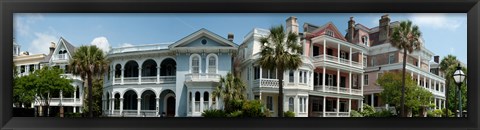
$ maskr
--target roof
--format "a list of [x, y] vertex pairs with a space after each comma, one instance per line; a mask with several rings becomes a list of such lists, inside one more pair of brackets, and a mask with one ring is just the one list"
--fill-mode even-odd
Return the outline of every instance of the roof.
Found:
[[238, 47], [238, 45], [219, 35], [208, 30], [204, 28], [201, 28], [201, 29], [184, 37], [181, 39], [170, 45], [169, 44], [169, 48], [172, 48], [177, 46], [198, 35], [205, 34], [205, 35], [209, 35], [227, 44], [228, 44], [233, 47]]
[[70, 54], [72, 54], [76, 51], [76, 47], [71, 44], [66, 40], [62, 37], [59, 39], [62, 40], [65, 46], [66, 47], [68, 52], [70, 52]]

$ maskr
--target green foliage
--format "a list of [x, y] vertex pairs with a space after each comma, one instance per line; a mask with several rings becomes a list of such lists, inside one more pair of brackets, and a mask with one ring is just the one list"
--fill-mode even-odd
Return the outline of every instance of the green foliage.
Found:
[[383, 111], [378, 111], [373, 114], [372, 116], [375, 117], [393, 117], [394, 116], [392, 112], [388, 110], [381, 110]]
[[[101, 105], [102, 107], [102, 101], [103, 83], [103, 79], [94, 79], [92, 83], [93, 89], [92, 88], [93, 104], [93, 114], [96, 118], [97, 117], [102, 115]], [[84, 114], [88, 114], [89, 113], [88, 106], [88, 102], [91, 100], [88, 100], [88, 96], [85, 96], [84, 99], [84, 103], [83, 108]], [[85, 90], [84, 88], [84, 93], [86, 93], [88, 92], [88, 88], [86, 88]], [[115, 105], [117, 105], [116, 103]]]
[[285, 113], [284, 111], [284, 116], [287, 117], [295, 117], [295, 113], [291, 111], [286, 111]]
[[363, 104], [363, 111], [360, 112], [360, 114], [364, 117], [370, 117], [374, 115], [375, 113], [375, 108], [367, 104]]
[[93, 87], [92, 83], [94, 79], [100, 79], [100, 77], [108, 71], [108, 62], [105, 56], [103, 51], [94, 45], [90, 45], [92, 46], [82, 46], [78, 48], [72, 56], [72, 59], [69, 64], [71, 71], [74, 75], [79, 75], [87, 84], [86, 90], [92, 90], [87, 92], [86, 95], [90, 97], [91, 96], [92, 97], [87, 99], [91, 101], [89, 101], [84, 104], [88, 104], [88, 106], [89, 112], [88, 110], [89, 117], [93, 117], [94, 110], [93, 99], [94, 93], [92, 87]]
[[436, 110], [431, 110], [427, 112], [427, 117], [440, 117], [444, 116], [444, 114], [442, 110], [438, 109]]
[[64, 117], [82, 117], [82, 113], [66, 113], [65, 112]]
[[[447, 89], [448, 101], [448, 106], [446, 106], [450, 109], [448, 110], [455, 111], [458, 109], [458, 105], [457, 86], [453, 78], [453, 73], [455, 72], [459, 62], [456, 56], [450, 55], [448, 55], [442, 59], [440, 63], [440, 70], [444, 72], [445, 76], [445, 85]], [[462, 106], [463, 110], [466, 110], [467, 102], [467, 80], [465, 80], [461, 87], [462, 99]], [[468, 76], [467, 72], [468, 74], [467, 68], [463, 67], [462, 66], [462, 71]]]
[[[392, 104], [401, 104], [401, 98], [402, 74], [394, 72], [387, 72], [382, 75], [382, 77], [378, 78], [377, 81], [378, 84], [383, 87], [384, 90], [380, 93], [381, 97], [385, 103]], [[405, 108], [408, 109], [412, 109], [417, 112], [420, 108], [430, 105], [430, 99], [434, 97], [433, 96], [429, 91], [424, 89], [419, 86], [417, 86], [415, 82], [411, 79], [410, 75], [406, 75], [405, 82]], [[399, 107], [401, 106], [396, 106]]]
[[242, 107], [243, 115], [246, 117], [266, 117], [265, 113], [261, 110], [265, 108], [261, 101], [257, 100], [249, 100], [244, 102]]
[[363, 115], [359, 112], [355, 110], [352, 110], [350, 113], [351, 117], [363, 117]]
[[210, 110], [205, 110], [202, 114], [203, 117], [225, 117], [228, 115], [222, 110], [212, 109]]
[[[448, 110], [448, 117], [455, 117], [455, 114], [450, 110]], [[445, 116], [445, 114], [447, 109], [443, 108], [442, 111], [443, 115], [441, 116]]]
[[213, 98], [219, 97], [222, 98], [225, 103], [225, 109], [227, 113], [232, 112], [241, 108], [242, 102], [242, 100], [246, 100], [246, 87], [242, 80], [229, 72], [226, 76], [227, 77], [222, 77], [221, 76], [220, 83], [213, 92], [212, 94]]
[[228, 117], [243, 117], [244, 115], [243, 116], [243, 111], [242, 110], [238, 110], [236, 111], [235, 111], [229, 114]]

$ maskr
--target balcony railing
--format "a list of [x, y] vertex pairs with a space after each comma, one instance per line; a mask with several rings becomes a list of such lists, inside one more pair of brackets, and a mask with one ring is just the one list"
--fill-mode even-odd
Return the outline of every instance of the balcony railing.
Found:
[[124, 77], [124, 82], [125, 84], [134, 83], [138, 83], [139, 81], [138, 82], [138, 77]]
[[362, 95], [362, 90], [356, 89], [352, 89], [352, 94], [361, 95]]
[[[171, 83], [175, 83], [176, 81], [176, 76], [160, 76], [159, 79], [158, 83], [166, 84]], [[157, 76], [146, 76], [141, 78], [141, 84], [148, 83], [157, 83]], [[124, 79], [124, 83], [127, 84], [138, 84], [138, 77], [125, 77]], [[120, 84], [122, 83], [121, 78], [115, 78], [115, 84]]]
[[350, 117], [350, 113], [348, 112], [325, 112], [325, 116], [328, 117]]
[[350, 117], [350, 113], [348, 112], [339, 112], [338, 115], [340, 117]]
[[144, 76], [146, 77], [142, 76], [141, 81], [141, 83], [156, 83], [157, 79], [157, 76]]
[[[326, 85], [325, 88], [325, 92], [343, 93], [347, 94], [362, 95], [362, 90], [358, 89], [357, 89], [351, 88], [353, 89], [348, 88], [340, 87], [338, 90], [336, 86], [330, 86]], [[319, 91], [323, 92], [323, 90], [322, 85], [315, 85], [314, 87], [314, 91]], [[351, 93], [350, 91], [351, 89]]]
[[337, 92], [337, 87], [335, 86], [327, 86], [326, 84], [325, 89], [325, 91], [330, 92]]
[[327, 61], [331, 61], [337, 63], [343, 64], [349, 66], [350, 66], [350, 65], [354, 67], [361, 68], [363, 67], [362, 64], [359, 63], [355, 61], [350, 61], [349, 59], [345, 59], [341, 58], [339, 59], [338, 57], [330, 55], [327, 55], [325, 56], [326, 60], [324, 59], [324, 55], [322, 54], [323, 55], [318, 55], [313, 57], [312, 60], [315, 62]]
[[120, 53], [131, 52], [138, 51], [142, 51], [157, 50], [168, 49], [168, 46], [173, 43], [162, 43], [158, 44], [153, 44], [147, 45], [135, 46], [127, 47], [113, 48], [108, 52], [111, 54]]
[[190, 73], [192, 74], [187, 74], [185, 75], [186, 81], [197, 82], [208, 81], [219, 82], [220, 78], [220, 75], [219, 74], [215, 74], [201, 73], [203, 74], [197, 73]]
[[55, 58], [55, 60], [67, 60], [68, 59], [66, 54], [57, 54]]
[[255, 86], [263, 87], [278, 88], [279, 84], [278, 79], [258, 79], [254, 81]]
[[175, 83], [176, 81], [176, 76], [160, 76], [160, 81], [158, 82], [163, 83]]
[[340, 93], [349, 93], [349, 88], [340, 87], [339, 89]]

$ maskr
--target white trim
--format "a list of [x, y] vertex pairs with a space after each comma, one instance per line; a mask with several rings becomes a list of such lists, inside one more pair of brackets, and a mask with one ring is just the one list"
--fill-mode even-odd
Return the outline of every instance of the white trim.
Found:
[[[163, 106], [163, 113], [164, 111], [167, 115], [167, 99], [171, 97], [174, 97], [176, 103], [177, 98], [176, 100], [175, 94], [171, 93], [167, 93], [165, 96]], [[188, 111], [188, 108], [187, 109]]]
[[215, 66], [215, 73], [213, 74], [217, 74], [218, 72], [218, 61], [219, 59], [217, 55], [213, 53], [211, 53], [207, 55], [206, 60], [206, 73], [209, 73], [210, 71], [210, 64], [209, 66], [210, 62], [209, 64], [210, 60], [210, 56], [211, 58], [212, 56], [215, 57], [215, 63], [216, 61]]
[[190, 58], [189, 63], [189, 73], [192, 73], [193, 68], [191, 67], [193, 67], [192, 64], [193, 57], [198, 56], [199, 60], [199, 65], [198, 70], [199, 68], [199, 73], [202, 73], [202, 68], [201, 70], [202, 66], [201, 68], [202, 62], [202, 57], [198, 54], [191, 54], [189, 60]]

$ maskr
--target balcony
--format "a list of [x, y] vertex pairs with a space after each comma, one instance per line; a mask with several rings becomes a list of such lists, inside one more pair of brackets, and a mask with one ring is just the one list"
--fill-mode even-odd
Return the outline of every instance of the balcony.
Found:
[[324, 62], [326, 61], [335, 63], [344, 65], [353, 67], [362, 69], [363, 65], [358, 62], [354, 61], [351, 61], [347, 59], [340, 58], [340, 59], [337, 57], [329, 55], [325, 55], [325, 57], [322, 53], [322, 55], [319, 55], [315, 56], [312, 58], [314, 63], [315, 64], [319, 62]]
[[173, 43], [170, 42], [168, 43], [150, 44], [151, 45], [134, 46], [128, 47], [112, 48], [109, 52], [109, 54], [114, 54], [130, 52], [146, 51], [157, 50], [161, 50], [168, 49], [168, 46]]
[[[139, 77], [124, 77], [123, 85], [124, 84], [158, 84], [175, 84], [176, 80], [176, 76], [159, 76], [158, 80], [157, 77], [158, 76], [144, 76], [146, 77], [141, 77], [141, 81], [139, 83]], [[122, 84], [122, 79], [118, 77], [114, 79], [114, 84]]]
[[271, 88], [278, 88], [279, 84], [278, 79], [264, 79], [260, 78], [262, 79], [256, 79], [254, 82], [254, 86], [264, 87]]
[[54, 59], [55, 60], [68, 60], [68, 56], [65, 54], [57, 54]]
[[[334, 86], [330, 86], [326, 85], [325, 88], [325, 92], [340, 93], [344, 94], [359, 95], [363, 95], [363, 94], [362, 90], [358, 89], [355, 89], [351, 88], [353, 89], [342, 87], [341, 86], [338, 90], [338, 87]], [[323, 92], [323, 90], [322, 85], [315, 85], [314, 87], [314, 91], [318, 91]]]
[[188, 82], [219, 82], [220, 80], [220, 76], [221, 78], [220, 74], [216, 74], [200, 73], [189, 73], [191, 74], [186, 74], [185, 77], [185, 81]]

